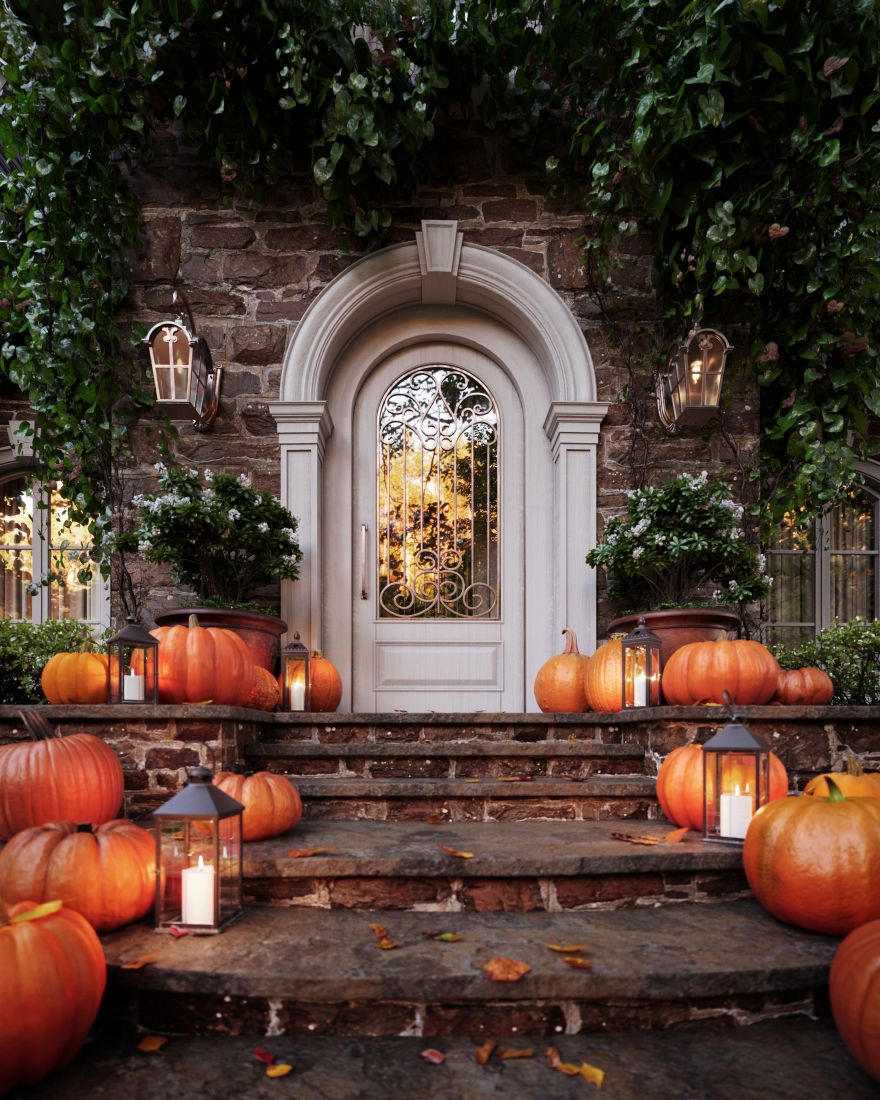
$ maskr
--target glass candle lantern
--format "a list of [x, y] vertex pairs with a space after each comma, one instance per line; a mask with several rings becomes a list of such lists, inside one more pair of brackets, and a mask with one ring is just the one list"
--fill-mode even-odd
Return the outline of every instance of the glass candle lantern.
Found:
[[660, 705], [660, 656], [661, 640], [646, 627], [644, 616], [639, 616], [637, 625], [622, 641], [622, 676], [621, 709]]
[[278, 709], [290, 711], [309, 711], [311, 707], [311, 690], [310, 657], [308, 648], [301, 642], [298, 631], [282, 651], [281, 677], [282, 697]]
[[770, 750], [766, 743], [754, 735], [735, 717], [703, 745], [703, 768], [704, 784], [703, 807], [703, 839], [742, 844], [750, 821], [759, 808], [769, 802], [769, 770]]
[[113, 703], [137, 703], [158, 704], [158, 659], [159, 641], [129, 615], [125, 627], [107, 642], [108, 653], [109, 701]]
[[216, 934], [242, 913], [242, 804], [212, 784], [212, 772], [203, 766], [188, 770], [188, 785], [154, 812], [157, 847], [157, 878], [155, 908], [156, 931], [167, 931], [174, 927], [194, 933]]
[[732, 347], [724, 335], [713, 329], [694, 328], [687, 338], [669, 357], [665, 370], [658, 374], [656, 393], [660, 418], [669, 433], [677, 432], [681, 427], [704, 425], [715, 415], [720, 405], [721, 389], [726, 360]]

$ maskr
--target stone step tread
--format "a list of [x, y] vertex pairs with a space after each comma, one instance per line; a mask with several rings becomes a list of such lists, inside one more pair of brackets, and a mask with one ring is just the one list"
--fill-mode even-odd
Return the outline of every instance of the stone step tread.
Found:
[[[540, 820], [509, 822], [316, 821], [304, 821], [285, 835], [244, 845], [244, 874], [246, 879], [279, 878], [416, 876], [433, 877], [536, 877], [631, 874], [659, 871], [699, 871], [740, 869], [743, 863], [740, 847], [703, 841], [695, 831], [680, 842], [641, 846], [612, 838], [613, 832], [662, 838], [676, 827], [666, 821], [574, 821]], [[452, 855], [439, 846], [474, 853], [470, 860]], [[310, 856], [292, 856], [288, 853], [317, 848], [327, 849]]]
[[499, 741], [449, 741], [435, 742], [426, 740], [417, 742], [393, 742], [330, 743], [306, 741], [257, 741], [245, 746], [245, 757], [285, 758], [362, 757], [393, 757], [418, 758], [483, 756], [488, 757], [576, 757], [645, 760], [645, 751], [642, 746], [630, 744], [610, 744], [592, 740], [571, 740], [542, 742]]
[[581, 780], [558, 779], [549, 777], [506, 781], [494, 778], [473, 780], [438, 778], [375, 779], [358, 776], [323, 776], [295, 777], [296, 788], [304, 799], [330, 798], [335, 799], [469, 799], [542, 799], [560, 797], [577, 798], [654, 797], [656, 783], [653, 777], [635, 775], [594, 775]]
[[[823, 986], [839, 938], [803, 932], [775, 921], [755, 901], [745, 900], [706, 905], [568, 913], [375, 913], [360, 911], [249, 907], [220, 937], [191, 935], [178, 939], [158, 934], [145, 922], [103, 936], [111, 983], [118, 989], [290, 1000], [302, 1004], [352, 1002], [462, 1003], [561, 1001], [593, 1002], [617, 997], [650, 1002], [764, 993]], [[533, 970], [517, 982], [492, 982], [481, 967], [496, 955], [529, 963]], [[591, 969], [573, 969], [546, 945], [588, 944]], [[370, 923], [379, 920], [399, 949], [379, 951]], [[463, 935], [461, 942], [443, 943], [422, 934], [438, 927]], [[155, 955], [154, 963], [137, 970], [120, 970], [120, 964]]]
[[[136, 1051], [136, 1038], [102, 1036], [85, 1047], [69, 1067], [27, 1091], [28, 1100], [79, 1100], [90, 1095], [108, 1100], [174, 1100], [178, 1097], [210, 1096], [212, 1100], [277, 1100], [282, 1093], [306, 1100], [483, 1100], [488, 1096], [513, 1100], [584, 1100], [596, 1091], [583, 1080], [549, 1069], [544, 1053], [552, 1042], [567, 1062], [588, 1062], [605, 1070], [601, 1100], [740, 1100], [825, 1100], [876, 1100], [877, 1087], [846, 1050], [831, 1021], [801, 1017], [719, 1030], [697, 1029], [501, 1039], [497, 1047], [533, 1048], [535, 1057], [479, 1065], [473, 1056], [478, 1044], [468, 1038], [351, 1038], [274, 1036], [257, 1041], [252, 1037], [172, 1037], [157, 1057]], [[272, 1051], [277, 1062], [293, 1065], [292, 1074], [281, 1080], [268, 1078], [252, 1052], [259, 1044]], [[420, 1055], [426, 1048], [440, 1049], [447, 1057], [441, 1065], [427, 1064]]]

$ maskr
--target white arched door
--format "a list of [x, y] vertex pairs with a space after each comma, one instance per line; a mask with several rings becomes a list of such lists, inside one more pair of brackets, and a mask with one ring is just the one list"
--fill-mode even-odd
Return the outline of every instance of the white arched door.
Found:
[[524, 710], [524, 418], [521, 400], [504, 370], [481, 351], [458, 344], [430, 341], [391, 354], [371, 372], [354, 401], [352, 441], [352, 498], [353, 542], [357, 557], [352, 608], [352, 700], [355, 711]]

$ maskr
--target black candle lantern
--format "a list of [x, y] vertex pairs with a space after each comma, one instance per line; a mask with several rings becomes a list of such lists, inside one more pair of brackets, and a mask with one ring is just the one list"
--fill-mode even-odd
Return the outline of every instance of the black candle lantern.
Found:
[[157, 931], [167, 931], [174, 927], [196, 933], [218, 933], [242, 913], [242, 821], [243, 805], [212, 784], [212, 772], [203, 766], [188, 770], [188, 785], [154, 812], [157, 846], [157, 879], [155, 905], [155, 926]]
[[622, 641], [622, 676], [621, 709], [648, 706], [658, 706], [660, 702], [660, 656], [661, 640], [647, 628], [644, 616], [639, 616], [637, 626]]
[[742, 844], [749, 823], [755, 812], [769, 801], [769, 776], [770, 750], [766, 743], [755, 735], [734, 715], [728, 723], [703, 745], [703, 833], [704, 839]]
[[310, 656], [308, 648], [301, 642], [298, 631], [282, 651], [281, 677], [282, 697], [278, 709], [290, 711], [309, 711], [311, 707], [311, 691]]
[[137, 703], [158, 704], [158, 659], [159, 641], [129, 615], [125, 627], [107, 642], [108, 653], [109, 701], [113, 703]]

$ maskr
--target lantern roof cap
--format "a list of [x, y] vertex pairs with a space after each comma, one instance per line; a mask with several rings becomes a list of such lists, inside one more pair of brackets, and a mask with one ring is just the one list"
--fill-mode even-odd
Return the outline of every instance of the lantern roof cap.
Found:
[[733, 715], [728, 723], [703, 744], [703, 752], [716, 752], [768, 753], [770, 749], [768, 744], [749, 730], [737, 715]]
[[213, 775], [209, 768], [196, 767], [188, 770], [188, 783], [182, 790], [153, 812], [153, 817], [178, 818], [183, 817], [209, 819], [224, 819], [244, 811], [244, 806], [212, 783]]
[[628, 644], [635, 643], [649, 643], [653, 646], [661, 646], [661, 639], [647, 627], [644, 614], [638, 616], [637, 624], [630, 633], [623, 638], [623, 641]]
[[150, 646], [158, 648], [159, 641], [131, 616], [128, 616], [126, 621], [127, 625], [111, 638], [109, 639], [108, 644], [121, 643], [125, 645]]

